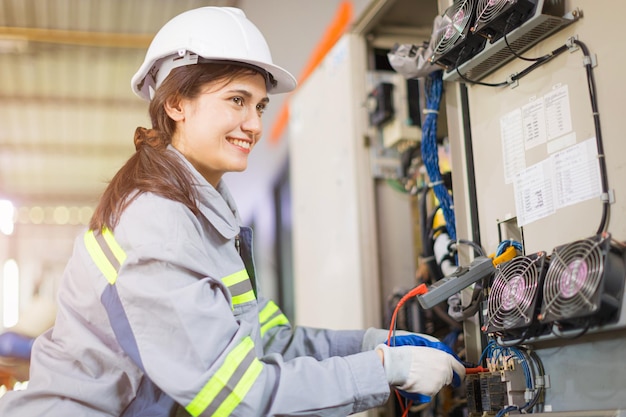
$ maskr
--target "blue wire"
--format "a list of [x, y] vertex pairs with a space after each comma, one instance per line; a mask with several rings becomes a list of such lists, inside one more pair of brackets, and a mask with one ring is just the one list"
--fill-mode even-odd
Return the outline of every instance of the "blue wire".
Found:
[[483, 351], [479, 360], [479, 364], [482, 364], [484, 360], [487, 356], [491, 356], [491, 352], [493, 351], [493, 347], [496, 345], [495, 341], [491, 340], [490, 340], [487, 345]]
[[509, 246], [513, 246], [517, 251], [522, 252], [523, 252], [523, 247], [521, 243], [517, 241], [511, 239], [507, 240], [501, 241], [497, 248], [496, 252], [496, 256], [498, 256], [502, 254]]
[[422, 126], [422, 136], [421, 151], [423, 160], [430, 180], [433, 185], [433, 190], [441, 206], [446, 224], [446, 229], [451, 240], [455, 241], [456, 237], [455, 218], [453, 200], [447, 188], [443, 182], [439, 166], [438, 152], [436, 135], [438, 115], [443, 89], [443, 71], [439, 70], [431, 73], [427, 79], [426, 98], [426, 114]]
[[533, 389], [532, 374], [528, 363], [524, 355], [519, 349], [512, 347], [505, 348], [498, 345], [493, 341], [489, 341], [482, 353], [479, 361], [482, 365], [483, 360], [488, 356], [496, 360], [502, 355], [509, 356], [514, 355], [518, 360], [524, 372], [526, 385], [528, 389]]
[[[517, 358], [523, 369], [525, 376], [526, 385], [528, 389], [534, 389], [532, 375], [529, 364], [521, 350], [515, 347], [503, 347], [498, 345], [494, 340], [490, 340], [482, 351], [479, 363], [481, 364], [486, 357], [492, 357], [495, 361], [502, 355], [510, 356], [511, 353]], [[495, 417], [503, 417], [509, 412], [514, 411], [525, 410], [531, 403], [530, 401], [521, 406], [511, 405], [504, 408], [497, 413]]]
[[511, 411], [515, 411], [520, 409], [516, 406], [508, 406], [498, 412], [495, 417], [502, 417], [507, 413]]

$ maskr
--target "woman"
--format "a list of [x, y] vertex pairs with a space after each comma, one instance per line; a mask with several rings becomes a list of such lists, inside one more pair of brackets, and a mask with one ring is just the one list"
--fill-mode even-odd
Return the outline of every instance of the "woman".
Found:
[[144, 63], [132, 80], [133, 91], [150, 101], [151, 129], [138, 128], [135, 134], [136, 152], [110, 182], [90, 223], [90, 230], [78, 239], [59, 293], [59, 310], [54, 328], [38, 338], [33, 349], [29, 389], [9, 393], [0, 400], [0, 416], [191, 416], [346, 415], [384, 404], [389, 394], [389, 383], [409, 392], [433, 394], [451, 380], [453, 366], [460, 367], [450, 354], [426, 347], [375, 347], [385, 339], [385, 331], [338, 331], [292, 328], [277, 306], [259, 295], [253, 269], [250, 230], [240, 225], [236, 207], [221, 178], [225, 172], [245, 171], [248, 157], [262, 134], [261, 116], [269, 100], [266, 95], [295, 89], [294, 77], [273, 63], [262, 33], [238, 9], [207, 7], [186, 12], [169, 21], [155, 36]]

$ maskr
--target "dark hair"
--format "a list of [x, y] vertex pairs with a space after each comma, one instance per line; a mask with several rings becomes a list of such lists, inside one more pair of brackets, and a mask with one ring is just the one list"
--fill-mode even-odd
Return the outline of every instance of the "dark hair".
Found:
[[118, 223], [124, 209], [136, 198], [143, 193], [151, 192], [171, 200], [180, 202], [189, 208], [193, 213], [198, 214], [195, 191], [192, 174], [179, 157], [166, 149], [169, 144], [176, 129], [176, 124], [165, 111], [166, 101], [175, 104], [184, 99], [195, 99], [208, 84], [222, 82], [227, 83], [242, 75], [250, 75], [258, 73], [253, 69], [239, 65], [210, 63], [184, 66], [176, 68], [168, 75], [151, 100], [149, 107], [152, 129], [138, 127], [135, 132], [134, 141], [136, 151], [114, 176], [106, 188], [92, 217], [89, 226], [91, 230], [99, 231], [106, 227], [113, 229]]

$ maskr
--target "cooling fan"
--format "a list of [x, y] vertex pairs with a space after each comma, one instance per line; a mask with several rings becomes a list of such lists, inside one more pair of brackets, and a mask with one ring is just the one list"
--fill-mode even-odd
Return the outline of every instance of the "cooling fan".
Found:
[[505, 264], [496, 272], [487, 302], [487, 312], [486, 323], [482, 330], [491, 333], [497, 332], [504, 336], [517, 337], [523, 336], [528, 337], [537, 335], [543, 326], [539, 326], [536, 317], [541, 301], [541, 293], [543, 281], [547, 267], [547, 258], [545, 252], [540, 252], [533, 254], [514, 258]]
[[529, 18], [536, 5], [537, 0], [478, 0], [475, 23], [471, 29], [472, 33], [479, 35], [487, 39], [492, 43], [501, 38], [504, 34], [509, 32], [521, 25], [525, 20]]
[[544, 323], [555, 322], [564, 329], [583, 328], [608, 322], [617, 318], [622, 299], [625, 270], [624, 253], [623, 249], [612, 244], [609, 233], [605, 233], [554, 248], [544, 283], [543, 301], [539, 318]]
[[433, 54], [431, 57], [431, 63], [437, 64], [449, 70], [453, 70], [457, 66], [468, 60], [482, 50], [486, 42], [484, 38], [472, 34], [470, 30], [474, 21], [477, 0], [460, 0], [445, 10], [435, 27], [431, 40], [432, 44]]

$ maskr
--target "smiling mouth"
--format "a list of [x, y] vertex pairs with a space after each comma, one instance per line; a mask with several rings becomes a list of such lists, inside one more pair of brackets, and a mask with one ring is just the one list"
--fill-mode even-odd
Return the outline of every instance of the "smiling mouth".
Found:
[[237, 139], [228, 139], [229, 143], [247, 150], [251, 149], [252, 144], [248, 141]]

